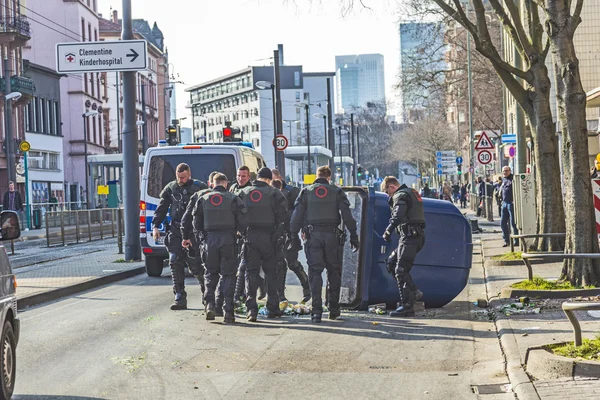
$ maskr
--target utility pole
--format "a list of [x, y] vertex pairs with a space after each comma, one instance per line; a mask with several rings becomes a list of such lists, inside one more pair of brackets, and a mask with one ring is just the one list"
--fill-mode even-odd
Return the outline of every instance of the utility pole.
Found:
[[143, 83], [142, 82], [141, 89], [142, 114], [142, 123], [143, 121], [142, 130], [143, 141], [142, 145], [143, 153], [145, 155], [148, 149], [148, 134], [146, 120], [146, 114], [145, 91], [145, 84]]
[[332, 152], [332, 157], [329, 163], [330, 169], [335, 172], [335, 135], [333, 129], [332, 101], [331, 100], [331, 78], [326, 78], [327, 88], [327, 139], [329, 148]]
[[116, 78], [116, 95], [117, 105], [116, 109], [117, 117], [117, 121], [118, 147], [118, 153], [122, 153], [121, 130], [121, 123], [120, 100], [120, 79], [119, 72], [115, 72]]
[[[282, 107], [281, 96], [280, 73], [280, 65], [279, 50], [274, 50], [274, 61], [275, 91], [276, 111], [277, 115], [276, 124], [276, 130], [274, 133], [274, 138], [279, 134], [283, 134], [282, 119]], [[284, 152], [280, 151], [276, 151], [276, 166], [284, 180], [286, 175], [285, 168], [285, 159]]]
[[359, 164], [360, 164], [360, 148], [359, 131], [360, 125], [357, 125], [356, 130], [356, 163]]
[[312, 174], [311, 162], [310, 147], [311, 143], [310, 138], [310, 130], [309, 113], [310, 107], [307, 103], [305, 106], [306, 124], [307, 137], [306, 141], [307, 143], [308, 175]]
[[351, 134], [350, 134], [352, 145], [352, 152], [351, 156], [353, 160], [353, 173], [352, 175], [353, 179], [353, 185], [356, 186], [358, 180], [357, 173], [357, 168], [356, 149], [354, 139], [354, 116], [352, 112], [351, 115]]
[[471, 189], [471, 193], [475, 195], [475, 167], [474, 163], [475, 159], [474, 138], [473, 123], [472, 113], [473, 109], [472, 82], [471, 59], [471, 41], [470, 32], [467, 35], [467, 55], [468, 77], [468, 85], [469, 107], [469, 121], [470, 143], [470, 167], [473, 168], [473, 173], [470, 173]]
[[16, 174], [15, 155], [13, 131], [12, 108], [12, 99], [6, 99], [6, 95], [10, 94], [12, 90], [11, 86], [10, 76], [11, 77], [10, 59], [4, 59], [4, 68], [5, 90], [5, 101], [4, 105], [5, 109], [5, 128], [6, 130], [5, 135], [7, 158], [7, 171], [8, 181], [12, 181], [16, 183]]
[[[124, 182], [123, 200], [124, 206], [125, 244], [125, 261], [141, 260], [141, 247], [139, 235], [139, 203], [140, 199], [139, 164], [136, 118], [135, 114], [136, 92], [135, 72], [123, 72], [123, 93], [124, 123], [122, 135], [123, 141], [123, 160]], [[123, 0], [122, 40], [133, 40], [131, 0]]]

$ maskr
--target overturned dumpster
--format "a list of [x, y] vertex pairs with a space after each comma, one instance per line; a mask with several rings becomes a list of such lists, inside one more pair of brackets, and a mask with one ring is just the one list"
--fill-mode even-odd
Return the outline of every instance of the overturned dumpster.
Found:
[[[394, 233], [391, 243], [385, 242], [381, 236], [388, 224], [390, 215], [386, 194], [362, 187], [346, 187], [345, 190], [350, 201], [352, 212], [358, 224], [358, 230], [360, 237], [360, 250], [356, 253], [352, 253], [348, 241], [345, 246], [340, 304], [344, 307], [362, 310], [367, 310], [369, 304], [387, 303], [388, 308], [395, 308], [400, 296], [395, 279], [387, 270], [386, 261], [390, 254], [398, 246], [398, 235]], [[424, 293], [423, 300], [427, 308], [441, 307], [452, 301], [466, 286], [472, 261], [472, 236], [470, 223], [451, 202], [424, 198], [426, 221], [426, 244], [417, 257], [411, 274], [415, 282]]]

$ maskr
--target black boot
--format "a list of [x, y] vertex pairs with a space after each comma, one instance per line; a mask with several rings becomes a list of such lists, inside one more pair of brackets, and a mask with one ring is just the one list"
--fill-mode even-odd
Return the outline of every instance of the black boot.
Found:
[[235, 317], [233, 312], [225, 312], [223, 322], [225, 324], [231, 324], [235, 322]]
[[422, 291], [418, 289], [416, 289], [415, 296], [415, 300], [418, 301], [422, 299], [423, 295], [424, 295]]
[[214, 303], [207, 303], [205, 311], [206, 313], [206, 320], [215, 320], [215, 307]]
[[298, 269], [295, 272], [301, 284], [303, 291], [303, 297], [301, 301], [301, 303], [307, 303], [311, 298], [311, 294], [308, 279], [308, 277], [301, 265], [298, 265]]
[[415, 312], [413, 307], [411, 306], [407, 306], [403, 305], [399, 307], [394, 311], [390, 312], [390, 317], [410, 317], [415, 315]]
[[186, 310], [187, 308], [187, 295], [185, 291], [183, 290], [184, 291], [179, 291], [175, 293], [175, 300], [173, 304], [171, 305], [170, 309], [173, 310]]
[[329, 319], [332, 320], [336, 320], [340, 315], [341, 314], [339, 310], [330, 310], [329, 315]]
[[322, 315], [320, 314], [311, 314], [311, 319], [313, 323], [321, 323], [322, 321]]

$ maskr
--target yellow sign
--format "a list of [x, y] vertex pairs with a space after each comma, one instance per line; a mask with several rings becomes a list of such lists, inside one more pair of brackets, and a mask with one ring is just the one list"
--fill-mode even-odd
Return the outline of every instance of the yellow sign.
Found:
[[316, 174], [305, 174], [304, 177], [304, 184], [307, 185], [314, 183], [314, 182], [316, 178]]
[[97, 191], [98, 193], [98, 195], [108, 195], [109, 193], [109, 189], [108, 185], [98, 185]]
[[21, 151], [24, 152], [28, 152], [30, 149], [30, 143], [26, 141], [22, 141], [19, 146]]
[[343, 186], [343, 178], [339, 178], [339, 185], [342, 186]]
[[600, 153], [598, 153], [596, 157], [596, 159], [599, 163], [600, 161]]

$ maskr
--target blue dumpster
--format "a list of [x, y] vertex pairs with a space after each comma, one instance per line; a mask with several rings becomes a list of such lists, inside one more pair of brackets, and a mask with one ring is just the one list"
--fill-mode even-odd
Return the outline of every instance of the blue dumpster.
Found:
[[[390, 213], [386, 194], [364, 188], [344, 187], [350, 201], [353, 214], [358, 223], [361, 244], [359, 252], [355, 253], [351, 251], [349, 243], [345, 245], [342, 279], [341, 302], [344, 307], [355, 309], [366, 310], [369, 304], [385, 303], [390, 307], [395, 307], [400, 298], [395, 278], [387, 272], [386, 261], [392, 251], [397, 247], [398, 236], [394, 233], [391, 243], [386, 243], [381, 236], [389, 221]], [[453, 300], [466, 286], [472, 262], [472, 236], [469, 222], [451, 202], [432, 199], [423, 199], [426, 216], [426, 244], [417, 257], [411, 275], [424, 294], [423, 300], [428, 308], [444, 306]]]

